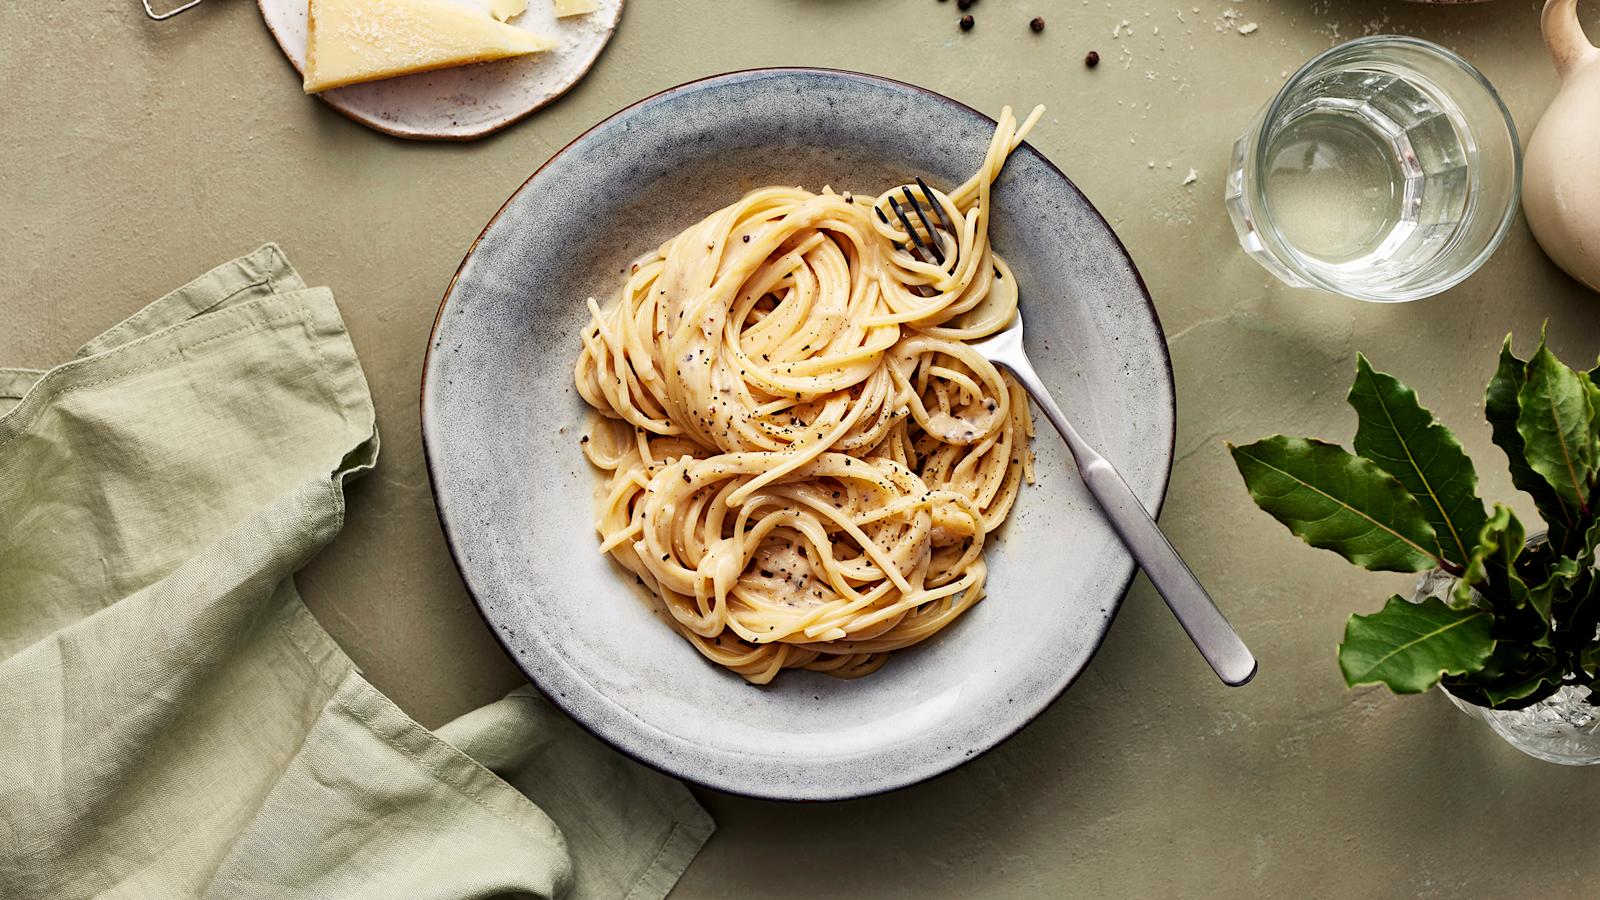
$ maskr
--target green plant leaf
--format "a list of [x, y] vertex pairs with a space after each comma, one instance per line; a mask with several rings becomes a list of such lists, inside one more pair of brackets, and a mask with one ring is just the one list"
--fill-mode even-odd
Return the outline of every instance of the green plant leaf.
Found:
[[1522, 709], [1554, 694], [1561, 686], [1560, 673], [1543, 673], [1530, 676], [1522, 681], [1507, 685], [1486, 687], [1485, 694], [1489, 699], [1491, 708], [1500, 709]]
[[1461, 607], [1472, 605], [1474, 588], [1490, 600], [1491, 606], [1520, 608], [1528, 602], [1528, 588], [1517, 573], [1515, 564], [1526, 543], [1526, 529], [1509, 508], [1496, 503], [1495, 512], [1482, 527], [1462, 578], [1457, 584], [1454, 594], [1455, 605]]
[[1466, 566], [1487, 518], [1482, 501], [1476, 496], [1477, 474], [1456, 436], [1421, 405], [1414, 391], [1390, 375], [1374, 370], [1365, 356], [1358, 354], [1356, 377], [1347, 399], [1358, 415], [1359, 423], [1353, 446], [1357, 453], [1393, 475], [1420, 504], [1436, 534], [1443, 557]]
[[1584, 649], [1579, 656], [1579, 664], [1584, 673], [1590, 678], [1594, 678], [1600, 674], [1600, 644], [1594, 644]]
[[1575, 510], [1568, 506], [1553, 487], [1528, 464], [1523, 437], [1516, 427], [1521, 413], [1519, 394], [1525, 380], [1527, 363], [1514, 356], [1511, 347], [1511, 336], [1507, 335], [1501, 351], [1498, 367], [1486, 390], [1485, 413], [1492, 428], [1494, 441], [1506, 455], [1513, 485], [1531, 496], [1552, 531], [1552, 542], [1560, 544], [1560, 540], [1576, 523]]
[[1587, 391], [1590, 406], [1591, 438], [1596, 444], [1596, 452], [1597, 460], [1600, 460], [1600, 383], [1597, 383], [1589, 373], [1585, 373], [1578, 376], [1578, 381]]
[[1584, 569], [1576, 559], [1562, 557], [1550, 568], [1548, 580], [1529, 589], [1528, 601], [1548, 625], [1552, 621], [1551, 612], [1553, 602], [1559, 597], [1569, 594]]
[[1480, 686], [1521, 680], [1532, 672], [1544, 671], [1555, 665], [1555, 656], [1551, 651], [1497, 637], [1496, 648], [1477, 671], [1461, 676], [1448, 676], [1441, 680], [1450, 688], [1459, 683], [1472, 683]]
[[1539, 349], [1528, 363], [1525, 380], [1518, 397], [1521, 410], [1517, 427], [1524, 441], [1528, 464], [1554, 488], [1566, 505], [1585, 514], [1595, 472], [1594, 410], [1587, 381], [1557, 359], [1542, 340]]
[[1594, 638], [1600, 625], [1600, 575], [1587, 568], [1574, 582], [1564, 598], [1557, 598], [1552, 607], [1552, 619], [1556, 624], [1554, 643], [1569, 655], [1578, 655], [1592, 648], [1600, 651], [1600, 642]]
[[1554, 693], [1562, 684], [1565, 667], [1561, 659], [1552, 651], [1506, 640], [1499, 632], [1501, 622], [1497, 621], [1493, 632], [1497, 639], [1496, 648], [1478, 671], [1462, 676], [1445, 676], [1440, 683], [1457, 697], [1480, 706], [1499, 709], [1514, 709], [1526, 707]]
[[1330, 443], [1279, 435], [1242, 447], [1228, 446], [1256, 504], [1312, 546], [1335, 551], [1353, 563], [1374, 570], [1418, 572], [1438, 566], [1436, 535], [1420, 505], [1395, 478], [1374, 464]]
[[[1580, 381], [1585, 382], [1588, 391], [1591, 415], [1591, 439], [1594, 443], [1596, 463], [1600, 467], [1600, 385], [1586, 377]], [[1594, 502], [1592, 498], [1589, 506], [1593, 512]]]
[[1339, 652], [1339, 663], [1348, 686], [1381, 682], [1397, 693], [1419, 693], [1434, 686], [1442, 675], [1460, 675], [1478, 670], [1496, 648], [1491, 633], [1492, 614], [1481, 609], [1456, 610], [1434, 597], [1414, 605], [1394, 595], [1377, 614], [1350, 616]]
[[1555, 693], [1562, 685], [1559, 666], [1514, 678], [1481, 685], [1475, 681], [1447, 682], [1446, 688], [1462, 699], [1477, 705], [1495, 709], [1510, 710], [1525, 708]]

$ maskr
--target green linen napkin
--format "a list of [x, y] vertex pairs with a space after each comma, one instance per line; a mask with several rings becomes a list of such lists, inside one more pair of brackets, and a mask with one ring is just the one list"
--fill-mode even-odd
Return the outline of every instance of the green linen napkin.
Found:
[[291, 577], [342, 528], [344, 483], [375, 465], [379, 445], [367, 385], [329, 290], [305, 286], [275, 245], [219, 267], [160, 300], [87, 345], [75, 359], [46, 372], [0, 369], [0, 898], [295, 898], [664, 897], [714, 828], [682, 785], [610, 752], [526, 688], [430, 733], [367, 683], [300, 602]]

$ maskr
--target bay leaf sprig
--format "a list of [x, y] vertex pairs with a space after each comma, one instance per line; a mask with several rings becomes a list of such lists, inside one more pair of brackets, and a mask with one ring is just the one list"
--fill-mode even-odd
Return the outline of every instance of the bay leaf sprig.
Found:
[[1449, 596], [1413, 603], [1392, 596], [1379, 612], [1350, 617], [1338, 655], [1347, 684], [1383, 683], [1397, 693], [1418, 693], [1439, 684], [1469, 702], [1500, 709], [1527, 707], [1568, 684], [1592, 687], [1592, 702], [1600, 703], [1600, 578], [1596, 569], [1600, 535], [1600, 367], [1582, 372], [1561, 363], [1543, 339], [1528, 361], [1517, 358], [1508, 335], [1485, 395], [1485, 413], [1496, 445], [1504, 452], [1513, 485], [1531, 497], [1547, 528], [1547, 538], [1529, 542], [1526, 528], [1510, 508], [1497, 503], [1490, 513], [1478, 495], [1478, 473], [1456, 436], [1423, 406], [1414, 391], [1359, 354], [1348, 402], [1358, 417], [1353, 453], [1329, 442], [1280, 435], [1229, 448], [1254, 502], [1308, 543], [1370, 570], [1413, 572], [1441, 569], [1458, 579]]
[[1420, 693], [1433, 687], [1443, 674], [1461, 675], [1481, 667], [1497, 645], [1491, 634], [1492, 614], [1484, 609], [1456, 610], [1434, 597], [1414, 605], [1397, 595], [1390, 598], [1381, 612], [1368, 616], [1352, 615], [1338, 658], [1348, 684], [1383, 682], [1397, 693]]
[[1255, 502], [1312, 546], [1333, 551], [1370, 570], [1418, 572], [1442, 565], [1436, 531], [1420, 503], [1400, 482], [1374, 462], [1352, 454], [1331, 443], [1279, 435], [1242, 447], [1229, 447]]
[[1552, 542], [1558, 546], [1576, 524], [1576, 511], [1565, 503], [1554, 487], [1529, 465], [1518, 423], [1521, 416], [1520, 389], [1526, 379], [1527, 363], [1513, 354], [1509, 335], [1502, 347], [1498, 368], [1488, 386], [1485, 397], [1485, 412], [1492, 429], [1494, 443], [1504, 451], [1513, 485], [1533, 498], [1546, 521]]
[[1364, 355], [1357, 354], [1357, 377], [1346, 399], [1360, 417], [1354, 445], [1356, 452], [1394, 476], [1418, 501], [1438, 537], [1438, 557], [1463, 566], [1471, 559], [1472, 547], [1486, 520], [1483, 502], [1477, 497], [1477, 473], [1456, 436], [1420, 404], [1414, 391], [1391, 376], [1374, 370]]
[[1590, 495], [1593, 491], [1597, 453], [1595, 438], [1595, 408], [1589, 380], [1560, 362], [1542, 341], [1539, 349], [1527, 364], [1524, 381], [1518, 392], [1519, 415], [1517, 429], [1522, 438], [1528, 464], [1550, 484], [1565, 505], [1576, 509], [1580, 519], [1589, 512]]

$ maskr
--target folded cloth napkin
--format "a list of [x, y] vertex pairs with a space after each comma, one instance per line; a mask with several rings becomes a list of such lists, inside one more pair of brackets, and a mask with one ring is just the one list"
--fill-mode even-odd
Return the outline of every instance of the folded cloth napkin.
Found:
[[369, 685], [303, 606], [291, 577], [342, 528], [344, 483], [375, 465], [378, 442], [369, 390], [329, 290], [306, 287], [276, 247], [270, 245], [218, 268], [158, 301], [86, 346], [75, 359], [46, 372], [0, 369], [0, 898], [271, 898], [664, 897], [714, 828], [683, 786], [605, 749], [526, 688], [431, 733]]

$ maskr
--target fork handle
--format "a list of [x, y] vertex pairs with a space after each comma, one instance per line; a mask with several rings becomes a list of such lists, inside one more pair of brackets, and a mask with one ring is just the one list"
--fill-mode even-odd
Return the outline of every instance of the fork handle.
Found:
[[1255, 658], [1117, 470], [1081, 438], [1030, 366], [1008, 360], [1001, 363], [1012, 372], [1064, 439], [1085, 483], [1113, 527], [1209, 665], [1224, 683], [1234, 687], [1248, 683], [1258, 671]]

